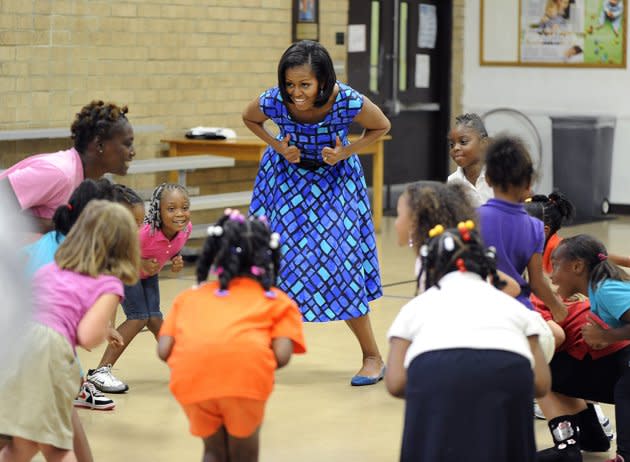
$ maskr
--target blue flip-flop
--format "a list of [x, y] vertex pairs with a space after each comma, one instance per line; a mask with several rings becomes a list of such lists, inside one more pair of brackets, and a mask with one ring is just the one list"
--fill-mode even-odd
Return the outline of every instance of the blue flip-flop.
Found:
[[383, 366], [380, 372], [377, 376], [372, 377], [368, 376], [355, 375], [351, 380], [351, 386], [360, 386], [373, 385], [377, 383], [382, 380], [383, 380], [385, 372], [385, 366]]

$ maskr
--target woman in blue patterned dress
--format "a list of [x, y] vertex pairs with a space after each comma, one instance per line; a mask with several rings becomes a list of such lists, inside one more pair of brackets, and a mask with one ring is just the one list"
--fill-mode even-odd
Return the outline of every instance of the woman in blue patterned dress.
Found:
[[[320, 322], [344, 320], [358, 339], [363, 353], [363, 366], [350, 382], [354, 385], [368, 385], [376, 383], [383, 377], [384, 365], [372, 332], [368, 303], [382, 295], [373, 224], [364, 176], [356, 151], [370, 144], [389, 131], [390, 123], [378, 107], [368, 99], [348, 86], [337, 81], [331, 59], [326, 49], [317, 42], [302, 41], [289, 46], [278, 64], [278, 86], [268, 90], [248, 105], [243, 114], [244, 124], [257, 136], [269, 145], [262, 158], [255, 184], [249, 213], [267, 217], [273, 230], [281, 234], [284, 257], [280, 271], [279, 286], [297, 302], [306, 322]], [[353, 121], [365, 128], [362, 137], [351, 145], [348, 140], [348, 128]], [[280, 133], [276, 138], [265, 129], [264, 124], [269, 118], [279, 127]]]

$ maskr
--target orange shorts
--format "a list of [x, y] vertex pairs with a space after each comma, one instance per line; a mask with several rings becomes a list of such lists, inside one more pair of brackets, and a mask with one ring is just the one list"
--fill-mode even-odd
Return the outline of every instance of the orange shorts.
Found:
[[252, 435], [262, 423], [266, 401], [243, 398], [219, 398], [197, 403], [182, 405], [190, 423], [190, 431], [192, 435], [204, 438], [212, 435], [218, 431], [221, 426], [225, 426], [228, 434], [238, 438], [245, 438]]

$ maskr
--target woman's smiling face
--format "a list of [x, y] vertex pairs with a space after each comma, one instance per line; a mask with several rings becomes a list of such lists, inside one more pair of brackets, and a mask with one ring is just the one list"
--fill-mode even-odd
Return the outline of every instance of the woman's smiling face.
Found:
[[290, 96], [294, 106], [297, 111], [306, 111], [313, 108], [319, 91], [319, 84], [309, 64], [288, 68], [285, 73], [285, 87], [287, 92]]

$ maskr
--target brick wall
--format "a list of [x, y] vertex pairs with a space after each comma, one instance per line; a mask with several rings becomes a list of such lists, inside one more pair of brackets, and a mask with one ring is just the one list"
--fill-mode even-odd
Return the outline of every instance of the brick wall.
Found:
[[[134, 125], [162, 124], [165, 132], [137, 135], [136, 149], [140, 159], [165, 155], [159, 139], [166, 136], [181, 136], [187, 128], [198, 125], [232, 127], [240, 135], [250, 135], [242, 124], [240, 114], [246, 104], [266, 88], [275, 84], [277, 60], [291, 42], [291, 2], [286, 0], [25, 0], [1, 0], [0, 8], [0, 130], [47, 127], [69, 127], [75, 112], [92, 99], [101, 99], [129, 105], [129, 118]], [[321, 0], [320, 5], [320, 40], [330, 51], [335, 60], [345, 62], [345, 46], [334, 46], [335, 32], [347, 30], [347, 0]], [[41, 140], [37, 141], [0, 142], [0, 168], [6, 167], [29, 154], [66, 148], [70, 143], [66, 140]], [[219, 190], [237, 189], [252, 182], [255, 168], [245, 166], [237, 172], [222, 175], [218, 172], [194, 177], [198, 181], [211, 183], [236, 181], [233, 189], [225, 185], [214, 186]], [[149, 177], [128, 177], [124, 182], [138, 188], [149, 187], [162, 178]]]

